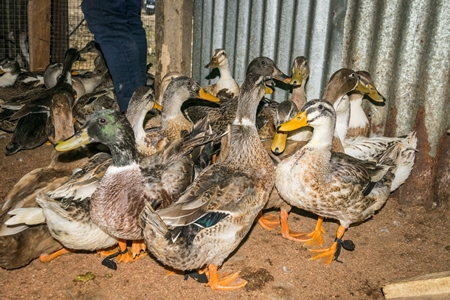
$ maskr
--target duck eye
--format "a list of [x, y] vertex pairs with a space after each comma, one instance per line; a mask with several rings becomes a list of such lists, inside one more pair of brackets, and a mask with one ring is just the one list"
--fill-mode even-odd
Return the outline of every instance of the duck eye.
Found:
[[322, 110], [323, 109], [323, 105], [320, 104], [318, 107], [319, 110]]
[[264, 60], [262, 60], [261, 63], [262, 65], [266, 65], [266, 61]]
[[194, 84], [190, 81], [187, 81], [187, 86], [190, 87]]
[[103, 119], [99, 119], [99, 123], [102, 124], [106, 123], [106, 119], [102, 118]]

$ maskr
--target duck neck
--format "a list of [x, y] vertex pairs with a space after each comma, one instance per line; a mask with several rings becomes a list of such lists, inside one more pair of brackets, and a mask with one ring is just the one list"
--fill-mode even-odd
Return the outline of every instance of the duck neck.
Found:
[[314, 127], [314, 129], [311, 138], [307, 144], [306, 146], [309, 148], [324, 150], [324, 149], [329, 150], [331, 150], [334, 132], [334, 130], [333, 129], [336, 121], [334, 120], [330, 120], [330, 123], [319, 126]]
[[[171, 140], [180, 137], [183, 130], [190, 132], [192, 128], [193, 124], [188, 120], [184, 116], [180, 108], [184, 101], [186, 100], [175, 94], [169, 96], [164, 95], [162, 102], [163, 107], [161, 117], [161, 127], [163, 134]], [[169, 104], [168, 101], [164, 101], [170, 97], [171, 100]]]
[[369, 121], [362, 107], [362, 103], [363, 95], [355, 93], [354, 93], [350, 95], [350, 108], [351, 112], [349, 122], [349, 128], [364, 128], [369, 125]]
[[220, 72], [220, 79], [228, 79], [232, 78], [231, 71], [230, 72], [228, 61], [218, 67]]
[[127, 166], [138, 162], [138, 156], [135, 144], [135, 140], [133, 132], [126, 132], [123, 138], [113, 144], [108, 145], [111, 152], [112, 162], [111, 164], [116, 167], [120, 167]]
[[232, 125], [255, 126], [257, 109], [258, 105], [264, 94], [264, 86], [262, 85], [258, 88], [254, 88], [252, 89], [249, 82], [245, 81], [242, 86], [241, 94], [238, 99], [238, 105], [235, 119]]
[[347, 134], [348, 128], [348, 124], [350, 115], [350, 111], [348, 110], [346, 111], [336, 112], [336, 119], [335, 134], [341, 141], [343, 143]]
[[233, 161], [240, 165], [240, 167], [247, 168], [250, 166], [253, 167], [265, 162], [257, 161], [266, 156], [270, 160], [260, 141], [258, 133], [255, 124], [257, 107], [260, 100], [264, 94], [264, 84], [256, 88], [252, 88], [252, 83], [246, 80], [243, 84], [241, 93], [238, 99], [238, 106], [235, 119], [231, 126], [230, 135], [230, 152], [227, 157], [227, 161]]
[[65, 82], [71, 84], [71, 71], [73, 64], [77, 59], [77, 57], [73, 54], [69, 54], [65, 59], [63, 62], [63, 66], [61, 75], [60, 76], [57, 81], [58, 83]]
[[301, 110], [304, 105], [306, 104], [307, 100], [306, 96], [304, 83], [302, 83], [302, 85], [297, 87], [293, 87], [292, 93], [291, 100], [296, 106], [298, 110]]
[[140, 106], [135, 108], [131, 105], [130, 106], [126, 112], [126, 116], [131, 125], [132, 126], [135, 137], [136, 142], [138, 143], [142, 143], [145, 138], [146, 135], [143, 124], [145, 119], [146, 113], [148, 109]]

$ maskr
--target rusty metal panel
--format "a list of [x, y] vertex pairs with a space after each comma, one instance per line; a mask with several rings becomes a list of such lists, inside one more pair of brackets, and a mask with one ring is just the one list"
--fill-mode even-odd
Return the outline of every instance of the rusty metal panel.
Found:
[[[193, 59], [193, 77], [205, 85], [218, 80], [213, 76], [208, 77], [210, 70], [203, 68], [209, 61], [215, 48], [224, 48], [229, 55], [231, 71], [239, 85], [244, 81], [246, 68], [249, 62], [254, 58], [260, 56], [266, 56], [272, 58], [283, 72], [289, 74], [292, 62], [295, 57], [301, 55], [308, 57], [311, 70], [311, 74], [307, 87], [307, 93], [309, 98], [317, 98], [321, 95], [329, 77], [341, 65], [342, 39], [344, 24], [346, 1], [313, 1], [289, 0], [279, 1], [267, 0], [263, 1], [249, 0], [226, 0], [203, 1], [195, 0], [194, 6]], [[281, 101], [289, 97], [289, 93], [277, 89], [273, 96], [275, 100]]]
[[383, 108], [366, 104], [371, 116], [372, 127], [378, 134], [393, 135], [403, 135], [413, 130], [417, 130], [418, 142], [418, 150], [415, 167], [409, 179], [400, 191], [400, 201], [404, 203], [423, 204], [430, 208], [445, 203], [449, 204], [450, 167], [449, 162], [450, 136], [446, 133], [450, 124], [450, 2], [445, 0], [381, 1], [349, 0], [345, 24], [343, 56], [342, 64], [356, 70], [366, 70], [371, 73], [379, 91], [385, 96], [387, 103]]

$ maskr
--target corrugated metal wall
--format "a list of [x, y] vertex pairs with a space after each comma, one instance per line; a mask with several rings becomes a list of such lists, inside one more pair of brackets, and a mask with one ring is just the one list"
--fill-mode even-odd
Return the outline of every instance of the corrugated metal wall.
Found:
[[371, 116], [372, 127], [375, 132], [390, 136], [406, 134], [413, 130], [417, 130], [418, 142], [418, 150], [415, 167], [409, 179], [398, 192], [401, 203], [422, 204], [431, 207], [450, 203], [450, 137], [447, 133], [450, 123], [450, 1], [446, 0], [381, 1], [349, 0], [344, 31], [343, 65], [358, 70], [366, 70], [370, 72], [378, 89], [385, 97], [387, 101], [385, 108], [366, 104]]
[[[300, 54], [308, 57], [311, 73], [307, 86], [307, 95], [309, 99], [320, 97], [331, 74], [342, 66], [370, 72], [378, 89], [388, 99], [385, 107], [377, 107], [366, 103], [373, 129], [376, 133], [390, 136], [406, 134], [413, 130], [417, 131], [419, 142], [415, 168], [410, 178], [397, 194], [402, 203], [421, 204], [432, 207], [450, 203], [450, 137], [446, 132], [450, 124], [450, 0], [400, 0], [296, 1], [292, 0], [280, 1], [221, 0], [195, 1], [194, 11], [193, 62], [193, 78], [200, 79], [202, 84], [208, 84], [207, 76], [210, 71], [203, 66], [209, 62], [213, 49], [224, 48], [229, 54], [232, 72], [239, 84], [243, 82], [247, 64], [255, 57], [263, 55], [273, 58], [282, 71], [289, 73], [292, 59]], [[278, 101], [285, 99], [288, 95], [277, 90], [274, 97]]]
[[[290, 74], [291, 63], [295, 57], [301, 55], [307, 57], [311, 69], [311, 73], [307, 88], [308, 97], [316, 98], [320, 97], [328, 79], [334, 71], [340, 68], [341, 60], [343, 35], [346, 1], [301, 1], [291, 0], [277, 1], [223, 0], [205, 1], [195, 0], [194, 5], [193, 64], [193, 77], [201, 80], [201, 84], [208, 84], [207, 77], [211, 71], [203, 67], [210, 61], [214, 48], [224, 48], [229, 56], [231, 70], [236, 80], [240, 84], [244, 81], [246, 68], [249, 62], [257, 56], [266, 56], [272, 58], [283, 72]], [[274, 100], [281, 101], [289, 96], [278, 89], [274, 95]], [[211, 80], [216, 81], [217, 77]]]

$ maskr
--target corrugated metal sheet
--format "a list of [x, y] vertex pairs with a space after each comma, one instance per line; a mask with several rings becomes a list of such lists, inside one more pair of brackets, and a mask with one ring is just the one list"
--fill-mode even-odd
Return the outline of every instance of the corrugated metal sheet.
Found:
[[[408, 181], [400, 190], [400, 201], [404, 203], [423, 204], [429, 207], [442, 203], [450, 203], [450, 137], [446, 132], [450, 125], [450, 0], [395, 0], [299, 1], [289, 0], [283, 1], [217, 0], [213, 1], [195, 1], [193, 52], [193, 78], [200, 79], [202, 84], [208, 84], [207, 76], [210, 71], [203, 67], [209, 60], [214, 49], [223, 47], [229, 54], [232, 72], [239, 84], [243, 82], [247, 65], [252, 58], [263, 55], [273, 58], [282, 71], [289, 73], [292, 60], [299, 55], [307, 56], [311, 70], [310, 78], [307, 84], [307, 95], [309, 99], [320, 97], [331, 74], [342, 66], [358, 70], [365, 70], [370, 72], [378, 89], [388, 101], [384, 107], [378, 107], [365, 103], [370, 114], [373, 131], [387, 136], [402, 135], [416, 130], [419, 142], [415, 168]], [[278, 101], [284, 100], [288, 95], [277, 90], [274, 97]]]
[[[249, 62], [254, 58], [260, 56], [266, 56], [272, 58], [283, 72], [290, 74], [291, 63], [295, 57], [301, 55], [307, 57], [311, 69], [311, 73], [307, 88], [307, 95], [312, 98], [319, 98], [331, 74], [341, 66], [341, 58], [346, 1], [300, 1], [290, 0], [278, 1], [268, 0], [264, 1], [236, 0], [227, 1], [223, 0], [207, 1], [195, 0], [194, 5], [193, 62], [193, 77], [197, 79], [201, 78], [201, 84], [209, 84], [208, 77], [210, 70], [203, 68], [209, 61], [214, 50], [221, 47], [229, 54], [231, 71], [239, 85], [244, 81], [246, 68]], [[281, 101], [289, 96], [278, 89], [274, 95], [274, 100]], [[211, 81], [218, 80], [214, 77]]]
[[[394, 134], [405, 134], [414, 129], [416, 116], [420, 107], [424, 106], [426, 114], [425, 122], [430, 148], [429, 154], [434, 157], [437, 152], [437, 148], [440, 138], [450, 124], [450, 91], [448, 83], [450, 83], [450, 1], [428, 1], [424, 0], [406, 1], [369, 1], [349, 0], [348, 12], [345, 24], [345, 36], [343, 64], [356, 70], [366, 70], [370, 72], [379, 90], [387, 98], [387, 107], [377, 109], [372, 121], [376, 127], [384, 129], [387, 121], [394, 122], [396, 128], [390, 131]], [[397, 115], [391, 115], [393, 108]]]
[[450, 204], [450, 137], [446, 132], [450, 123], [450, 1], [415, 0], [411, 1], [401, 0], [387, 1], [349, 0], [347, 10], [344, 35], [343, 64], [356, 70], [366, 70], [371, 73], [379, 91], [385, 96], [388, 104], [384, 107], [377, 107], [367, 104], [372, 116], [372, 127], [377, 132], [388, 136], [405, 134], [415, 130], [418, 138], [418, 149], [415, 166], [408, 181], [400, 188], [399, 197], [401, 203], [420, 204], [430, 207]]

